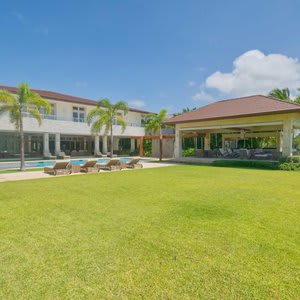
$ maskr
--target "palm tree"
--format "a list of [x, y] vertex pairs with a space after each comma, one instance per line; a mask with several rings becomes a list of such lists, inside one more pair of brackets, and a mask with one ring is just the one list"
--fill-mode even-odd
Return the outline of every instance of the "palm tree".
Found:
[[[294, 102], [300, 104], [300, 95], [299, 95], [295, 98]], [[300, 88], [296, 89], [300, 92]]]
[[151, 131], [154, 133], [159, 132], [160, 140], [159, 138], [160, 148], [160, 152], [159, 159], [161, 162], [162, 158], [162, 129], [164, 126], [163, 122], [166, 120], [167, 116], [167, 111], [166, 109], [162, 109], [158, 114], [152, 114], [148, 117], [147, 122], [145, 126], [145, 131]]
[[128, 111], [128, 106], [126, 102], [120, 101], [115, 104], [112, 104], [109, 99], [105, 98], [101, 98], [97, 103], [97, 107], [90, 111], [87, 117], [87, 121], [89, 125], [92, 124], [91, 128], [92, 134], [98, 134], [104, 126], [105, 127], [104, 132], [106, 136], [110, 131], [110, 157], [113, 158], [113, 124], [116, 120], [122, 127], [122, 131], [123, 133], [126, 127], [126, 122], [122, 116], [120, 115], [120, 111], [123, 111], [125, 116]]
[[276, 98], [280, 100], [284, 100], [288, 101], [292, 100], [290, 98], [290, 92], [289, 88], [285, 88], [283, 89], [275, 88], [277, 89], [273, 89], [268, 95], [272, 97]]
[[16, 95], [12, 94], [5, 90], [0, 90], [0, 115], [4, 113], [9, 113], [11, 123], [15, 125], [16, 130], [20, 133], [20, 170], [25, 172], [24, 146], [23, 114], [23, 112], [27, 111], [27, 113], [38, 121], [39, 125], [41, 125], [42, 121], [40, 110], [43, 109], [47, 115], [51, 112], [51, 106], [49, 102], [40, 97], [37, 93], [31, 91], [29, 85], [25, 83], [21, 83], [18, 88]]

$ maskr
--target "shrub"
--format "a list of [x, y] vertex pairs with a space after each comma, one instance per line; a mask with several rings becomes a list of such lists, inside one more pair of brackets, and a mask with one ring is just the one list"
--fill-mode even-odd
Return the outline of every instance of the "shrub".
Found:
[[182, 156], [184, 157], [195, 156], [195, 148], [189, 148], [187, 149], [182, 151]]
[[290, 157], [285, 157], [280, 159], [279, 169], [281, 170], [292, 171], [300, 170], [300, 156], [288, 156]]
[[278, 163], [276, 162], [256, 161], [237, 161], [221, 160], [217, 160], [212, 163], [213, 166], [223, 167], [242, 168], [252, 168], [261, 169], [278, 170]]

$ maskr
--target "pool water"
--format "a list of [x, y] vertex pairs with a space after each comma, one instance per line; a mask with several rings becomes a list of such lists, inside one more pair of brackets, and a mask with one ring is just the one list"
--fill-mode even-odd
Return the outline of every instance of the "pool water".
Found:
[[[26, 167], [50, 167], [54, 166], [55, 162], [53, 161], [41, 161], [39, 162], [26, 162]], [[87, 160], [78, 159], [76, 160], [70, 160], [70, 164], [75, 165], [80, 165], [84, 164]], [[99, 164], [103, 164], [107, 163], [110, 159], [106, 158], [100, 158], [102, 159], [98, 159], [97, 163]], [[131, 160], [131, 158], [120, 158], [120, 161], [125, 162], [127, 162]]]

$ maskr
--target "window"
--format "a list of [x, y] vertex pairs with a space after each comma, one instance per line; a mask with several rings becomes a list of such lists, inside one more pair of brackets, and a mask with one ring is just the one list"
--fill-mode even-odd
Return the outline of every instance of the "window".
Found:
[[85, 112], [84, 108], [80, 107], [73, 107], [73, 121], [76, 122], [85, 122]]

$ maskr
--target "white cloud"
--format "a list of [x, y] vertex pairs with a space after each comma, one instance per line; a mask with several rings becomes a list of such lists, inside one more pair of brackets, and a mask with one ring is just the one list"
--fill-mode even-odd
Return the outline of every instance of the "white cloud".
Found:
[[128, 104], [133, 107], [140, 108], [145, 107], [146, 105], [144, 101], [136, 100], [131, 100], [133, 101], [128, 101]]
[[211, 102], [215, 100], [213, 96], [202, 90], [202, 91], [199, 92], [193, 96], [193, 98], [195, 101], [206, 102]]
[[225, 73], [218, 71], [208, 77], [205, 82], [205, 88], [214, 88], [222, 93], [233, 96], [242, 96], [254, 94], [266, 94], [275, 88], [289, 88], [293, 91], [300, 86], [300, 65], [297, 59], [280, 54], [272, 54], [266, 55], [258, 50], [251, 50], [236, 58], [233, 63], [233, 70], [229, 73]]

